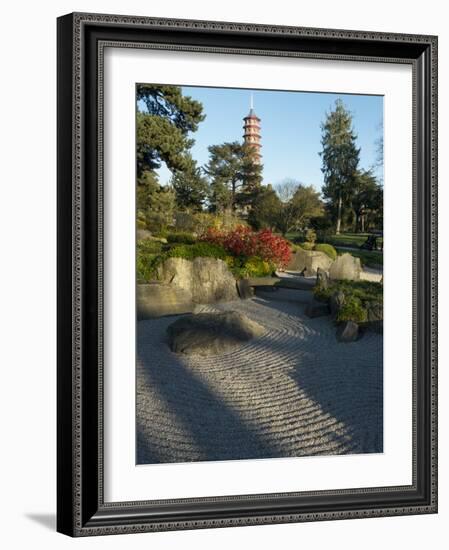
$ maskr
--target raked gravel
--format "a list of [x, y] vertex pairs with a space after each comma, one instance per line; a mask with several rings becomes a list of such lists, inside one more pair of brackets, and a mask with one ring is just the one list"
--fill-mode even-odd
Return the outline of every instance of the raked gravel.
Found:
[[335, 336], [335, 327], [329, 317], [310, 319], [304, 315], [305, 304], [310, 298], [310, 292], [281, 289], [270, 292], [259, 292], [255, 298], [199, 308], [204, 311], [225, 310], [240, 311], [266, 328], [266, 333], [229, 353], [211, 357], [185, 356], [171, 352], [166, 343], [166, 328], [180, 316], [174, 316], [138, 322], [137, 397], [137, 463], [179, 462], [383, 452], [383, 338], [379, 334], [368, 332], [356, 343], [339, 343]]

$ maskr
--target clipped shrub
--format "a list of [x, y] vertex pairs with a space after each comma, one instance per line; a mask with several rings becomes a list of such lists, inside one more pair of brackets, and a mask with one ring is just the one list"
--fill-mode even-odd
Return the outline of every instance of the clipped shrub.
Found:
[[137, 229], [146, 229], [146, 223], [145, 221], [141, 219], [137, 219], [136, 222]]
[[244, 263], [241, 269], [241, 274], [246, 277], [263, 277], [271, 275], [274, 270], [273, 265], [269, 262], [257, 256], [254, 256], [247, 259]]
[[196, 242], [196, 238], [192, 233], [186, 232], [171, 232], [173, 233], [168, 233], [166, 238], [168, 243], [193, 244]]
[[328, 244], [320, 243], [322, 244], [316, 244], [314, 250], [318, 251], [323, 252], [330, 258], [334, 261], [337, 259], [337, 252], [335, 248], [332, 245]]
[[197, 257], [210, 257], [225, 260], [227, 256], [225, 249], [221, 246], [213, 243], [202, 242], [198, 242], [193, 245], [181, 244], [175, 246], [165, 253], [167, 257], [180, 257], [188, 260], [192, 260]]
[[338, 322], [347, 321], [352, 321], [358, 323], [362, 323], [367, 321], [367, 309], [362, 304], [361, 300], [354, 296], [349, 296], [345, 295], [345, 300], [340, 310], [338, 311], [336, 319]]

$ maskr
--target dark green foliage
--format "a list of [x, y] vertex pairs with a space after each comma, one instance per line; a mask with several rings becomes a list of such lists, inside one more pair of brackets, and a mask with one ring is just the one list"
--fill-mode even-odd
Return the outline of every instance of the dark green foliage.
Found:
[[337, 256], [337, 252], [335, 248], [331, 245], [329, 244], [321, 243], [315, 245], [314, 250], [318, 251], [323, 252], [327, 255], [333, 260], [336, 260]]
[[136, 275], [138, 281], [148, 281], [154, 278], [154, 273], [159, 261], [160, 256], [162, 252], [162, 245], [160, 242], [148, 240], [138, 240], [136, 248]]
[[333, 225], [332, 220], [329, 215], [325, 211], [324, 215], [320, 216], [311, 217], [309, 221], [309, 226], [316, 231], [319, 237], [329, 234], [333, 232]]
[[149, 254], [157, 254], [163, 252], [163, 243], [159, 241], [148, 239], [137, 240], [137, 253], [144, 254], [142, 255]]
[[186, 164], [183, 170], [178, 170], [174, 172], [170, 182], [176, 194], [176, 205], [182, 210], [186, 210], [190, 212], [196, 212], [201, 211], [208, 193], [208, 184], [207, 180], [202, 174], [201, 170], [190, 156], [186, 156]]
[[277, 229], [284, 235], [292, 231], [304, 231], [312, 217], [320, 216], [322, 212], [322, 204], [317, 191], [311, 186], [306, 186], [295, 180], [286, 180], [279, 184], [276, 189], [281, 203], [276, 222]]
[[212, 211], [234, 210], [239, 206], [245, 206], [251, 203], [261, 184], [261, 178], [262, 166], [256, 162], [253, 148], [235, 141], [209, 147], [210, 159], [204, 170], [210, 179], [210, 195], [209, 200]]
[[192, 260], [197, 257], [210, 257], [225, 260], [227, 253], [223, 247], [215, 244], [203, 242], [198, 242], [192, 245], [181, 244], [169, 249], [166, 253], [166, 257], [177, 257]]
[[137, 172], [139, 177], [144, 171], [151, 171], [159, 168], [163, 161], [171, 171], [182, 170], [188, 167], [189, 162], [187, 153], [193, 144], [192, 140], [187, 137], [189, 132], [195, 132], [200, 122], [205, 118], [202, 112], [202, 104], [189, 97], [183, 96], [180, 87], [140, 84], [137, 88], [137, 104], [138, 108], [137, 119]]
[[261, 186], [259, 192], [255, 195], [248, 218], [249, 224], [256, 230], [267, 228], [271, 229], [277, 227], [278, 222], [282, 206], [281, 201], [271, 185]]
[[345, 300], [342, 307], [338, 312], [336, 318], [336, 322], [348, 321], [352, 321], [358, 323], [364, 323], [367, 319], [367, 310], [362, 304], [361, 300], [354, 296], [345, 296]]
[[353, 190], [355, 178], [358, 167], [360, 150], [356, 145], [356, 136], [352, 127], [352, 116], [345, 108], [342, 100], [337, 100], [333, 111], [329, 113], [322, 127], [322, 169], [325, 184], [322, 190], [324, 198], [328, 200], [336, 219], [336, 234], [340, 233], [341, 222], [344, 209], [348, 207]]
[[[140, 221], [139, 226], [142, 228], [146, 228], [155, 233], [159, 233], [167, 228], [172, 222], [175, 203], [175, 198], [172, 189], [168, 187], [164, 187], [159, 184], [155, 173], [150, 171], [145, 171], [139, 177], [137, 183], [137, 217]], [[142, 227], [142, 222], [146, 224]]]
[[168, 233], [166, 238], [167, 238], [168, 243], [190, 244], [194, 244], [197, 240], [195, 236], [191, 233], [185, 232], [177, 232], [175, 233]]
[[354, 224], [355, 230], [363, 232], [370, 226], [383, 226], [383, 189], [378, 183], [371, 171], [357, 171], [355, 178], [351, 200], [351, 204], [354, 214]]
[[339, 311], [336, 318], [337, 321], [353, 321], [359, 323], [367, 322], [368, 316], [368, 309], [374, 305], [383, 305], [383, 285], [379, 283], [367, 281], [346, 281], [345, 280], [332, 282], [327, 288], [317, 284], [314, 289], [314, 295], [316, 299], [327, 302], [335, 293], [340, 292], [344, 294], [344, 300], [342, 308]]

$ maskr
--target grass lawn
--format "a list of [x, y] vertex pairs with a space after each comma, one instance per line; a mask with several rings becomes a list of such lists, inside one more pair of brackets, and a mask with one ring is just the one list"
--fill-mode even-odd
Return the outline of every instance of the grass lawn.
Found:
[[[369, 235], [368, 233], [343, 233], [345, 234], [335, 235], [329, 236], [324, 239], [326, 242], [335, 246], [359, 247], [364, 243]], [[378, 238], [378, 243], [382, 242], [382, 238]]]

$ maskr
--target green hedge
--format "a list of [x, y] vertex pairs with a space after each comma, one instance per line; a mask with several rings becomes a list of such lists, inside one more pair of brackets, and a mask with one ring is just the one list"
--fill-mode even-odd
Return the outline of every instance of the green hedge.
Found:
[[187, 232], [171, 232], [173, 233], [168, 233], [166, 238], [167, 238], [168, 243], [190, 244], [194, 244], [197, 240], [195, 236], [191, 233]]
[[322, 244], [316, 244], [314, 250], [319, 251], [324, 253], [330, 258], [334, 261], [337, 259], [337, 252], [335, 248], [332, 245], [328, 244], [320, 243]]
[[180, 257], [188, 260], [192, 260], [197, 257], [211, 257], [224, 260], [227, 256], [227, 253], [224, 248], [219, 245], [203, 242], [198, 242], [192, 245], [184, 244], [180, 244], [173, 247], [166, 253], [168, 257]]

